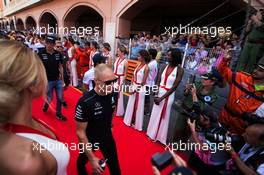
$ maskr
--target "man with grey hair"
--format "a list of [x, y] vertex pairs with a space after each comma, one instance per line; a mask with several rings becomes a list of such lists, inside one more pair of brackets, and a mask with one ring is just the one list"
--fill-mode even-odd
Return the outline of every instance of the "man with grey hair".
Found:
[[76, 107], [76, 112], [75, 116], [76, 124], [76, 130], [80, 145], [93, 145], [90, 150], [85, 146], [83, 152], [85, 153], [80, 153], [77, 162], [77, 166], [79, 175], [85, 175], [87, 174], [85, 166], [88, 161], [90, 161], [92, 166], [92, 170], [94, 174], [102, 174], [103, 170], [99, 163], [100, 160], [95, 156], [93, 152], [99, 147], [105, 159], [107, 159], [107, 163], [111, 175], [121, 175], [118, 159], [115, 141], [112, 134], [112, 120], [115, 109], [117, 102], [117, 95], [113, 91], [113, 85], [116, 80], [114, 73], [110, 67], [105, 64], [101, 64], [96, 67], [94, 73], [94, 79], [95, 85], [94, 89], [84, 94], [80, 99]]

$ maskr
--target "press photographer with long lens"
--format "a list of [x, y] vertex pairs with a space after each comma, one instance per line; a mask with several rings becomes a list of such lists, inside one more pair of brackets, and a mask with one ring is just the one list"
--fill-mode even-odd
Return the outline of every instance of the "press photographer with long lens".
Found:
[[243, 116], [247, 113], [252, 113], [256, 111], [261, 105], [264, 101], [263, 95], [264, 93], [264, 57], [261, 58], [255, 68], [252, 74], [248, 74], [243, 72], [232, 72], [230, 68], [229, 69], [229, 65], [231, 58], [231, 52], [226, 50], [225, 54], [223, 59], [218, 66], [218, 70], [223, 77], [225, 81], [229, 82], [230, 89], [229, 96], [226, 104], [220, 113], [219, 122], [232, 133], [235, 133], [240, 135], [244, 133], [247, 123], [243, 120]]
[[[93, 152], [96, 148], [98, 146], [104, 157], [104, 159], [107, 159], [107, 163], [111, 175], [121, 175], [118, 159], [115, 141], [112, 134], [112, 120], [115, 109], [117, 102], [117, 94], [113, 94], [113, 85], [116, 80], [115, 75], [111, 68], [105, 64], [100, 64], [95, 67], [94, 73], [94, 77], [95, 87], [90, 91], [84, 94], [80, 99], [77, 104], [75, 117], [76, 123], [76, 130], [78, 138], [80, 143], [84, 145], [93, 145], [93, 149], [85, 149], [88, 147], [84, 146], [84, 153], [80, 153], [77, 161], [78, 175], [87, 175], [85, 164], [90, 161], [92, 166], [92, 170], [94, 174], [101, 174], [104, 172], [102, 168], [99, 163], [100, 159], [95, 156]], [[95, 148], [95, 143], [97, 145]]]
[[227, 171], [226, 171], [221, 174], [228, 175], [241, 175], [239, 174], [248, 175], [263, 175], [264, 173], [264, 125], [262, 124], [254, 124], [247, 127], [245, 132], [243, 135], [244, 141], [246, 142], [245, 144], [237, 154], [232, 147], [227, 151], [231, 155], [231, 159], [226, 163]]
[[[192, 138], [195, 144], [195, 149], [192, 153], [188, 162], [191, 167], [196, 170], [198, 175], [215, 175], [219, 174], [219, 171], [225, 169], [225, 162], [230, 158], [225, 150], [225, 149], [220, 150], [216, 142], [219, 140], [211, 141], [206, 138], [207, 133], [214, 134], [225, 134], [225, 132], [219, 124], [217, 120], [217, 114], [213, 111], [208, 108], [204, 108], [206, 109], [202, 110], [199, 116], [196, 120], [191, 121], [190, 117], [188, 120], [188, 125], [191, 131]], [[199, 125], [201, 131], [197, 132], [196, 130], [196, 125]], [[204, 145], [207, 143], [210, 149], [206, 149], [208, 148]]]

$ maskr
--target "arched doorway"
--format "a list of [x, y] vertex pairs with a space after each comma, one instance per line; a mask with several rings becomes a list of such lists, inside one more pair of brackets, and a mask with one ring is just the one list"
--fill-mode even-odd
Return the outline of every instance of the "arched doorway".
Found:
[[162, 3], [158, 0], [137, 0], [139, 1], [132, 2], [129, 8], [124, 10], [119, 16], [118, 29], [118, 34], [128, 36], [129, 34], [144, 31], [148, 33], [157, 35], [161, 34], [165, 32], [165, 27], [170, 27], [179, 26], [180, 24], [184, 26], [193, 21], [197, 19], [211, 10], [223, 3], [224, 5], [219, 8], [200, 20], [198, 20], [191, 26], [205, 26], [218, 20], [236, 11], [239, 11], [231, 17], [220, 21], [215, 24], [217, 26], [231, 26], [233, 29], [243, 25], [245, 19], [246, 13], [246, 9], [240, 11], [239, 10], [247, 5], [241, 0], [240, 8], [231, 1], [220, 0], [216, 2], [217, 1], [205, 0], [193, 0], [179, 1], [163, 0]]
[[44, 12], [40, 17], [39, 23], [40, 29], [40, 33], [42, 33], [57, 34], [58, 32], [58, 22], [55, 16], [55, 15], [52, 14], [52, 12]]
[[34, 18], [30, 16], [28, 16], [25, 21], [27, 31], [28, 30], [36, 28], [36, 22]]
[[25, 29], [24, 24], [24, 23], [21, 18], [18, 18], [17, 21], [16, 26], [18, 31], [19, 30], [24, 30]]
[[66, 14], [64, 18], [64, 26], [68, 28], [69, 30], [71, 27], [75, 27], [80, 29], [78, 33], [81, 35], [84, 33], [79, 33], [82, 29], [79, 27], [83, 27], [86, 29], [85, 33], [87, 34], [91, 33], [92, 34], [98, 33], [98, 31], [102, 32], [103, 30], [103, 17], [94, 9], [93, 8], [86, 5], [79, 5], [69, 10]]

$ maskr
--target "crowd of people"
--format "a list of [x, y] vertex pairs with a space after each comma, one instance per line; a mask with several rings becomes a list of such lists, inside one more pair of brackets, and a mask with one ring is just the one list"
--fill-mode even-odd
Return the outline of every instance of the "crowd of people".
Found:
[[[84, 93], [76, 105], [75, 117], [76, 125], [76, 134], [80, 143], [94, 145], [91, 150], [83, 148], [84, 152], [79, 155], [77, 162], [77, 167], [79, 175], [87, 174], [85, 166], [89, 160], [94, 174], [103, 174], [102, 161], [94, 154], [97, 142], [112, 175], [121, 175], [115, 141], [112, 132], [112, 122], [113, 116], [123, 116], [125, 125], [143, 132], [144, 117], [149, 116], [149, 121], [147, 125], [146, 136], [154, 142], [159, 142], [166, 147], [168, 143], [168, 135], [172, 106], [179, 91], [178, 87], [181, 82], [186, 69], [192, 70], [196, 74], [200, 75], [200, 80], [190, 79], [185, 85], [184, 94], [175, 130], [177, 140], [188, 142], [190, 138], [199, 145], [207, 144], [210, 148], [220, 143], [226, 144], [222, 150], [218, 149], [213, 153], [200, 147], [192, 152], [190, 159], [186, 162], [172, 152], [172, 156], [177, 166], [193, 168], [188, 173], [205, 175], [230, 174], [243, 174], [247, 175], [264, 174], [264, 56], [260, 49], [264, 46], [259, 46], [258, 54], [252, 62], [257, 65], [245, 72], [239, 61], [250, 48], [252, 44], [259, 45], [263, 42], [263, 35], [256, 39], [257, 43], [253, 43], [252, 36], [256, 30], [263, 33], [263, 11], [261, 10], [252, 15], [252, 29], [246, 38], [245, 46], [241, 48], [241, 41], [236, 35], [221, 37], [214, 41], [208, 35], [180, 35], [176, 37], [170, 36], [154, 36], [144, 33], [132, 36], [132, 42], [131, 46], [119, 44], [115, 55], [111, 55], [111, 46], [106, 41], [100, 44], [94, 40], [77, 40], [72, 37], [61, 38], [49, 35], [44, 36], [34, 35], [29, 32], [22, 37], [20, 32], [11, 32], [8, 36], [9, 41], [5, 39], [0, 41], [0, 127], [0, 142], [2, 146], [0, 160], [0, 172], [4, 174], [66, 174], [66, 168], [70, 157], [68, 149], [57, 150], [46, 148], [42, 155], [31, 149], [32, 143], [42, 147], [44, 143], [51, 142], [62, 144], [52, 130], [36, 118], [32, 118], [31, 109], [33, 99], [47, 93], [42, 111], [46, 113], [53, 98], [53, 92], [56, 91], [56, 118], [65, 122], [69, 116], [64, 116], [61, 111], [61, 106], [68, 107], [63, 95], [63, 90], [69, 86], [81, 89]], [[225, 104], [219, 115], [210, 107], [217, 102], [218, 98], [216, 87], [224, 87], [227, 83], [230, 90]], [[132, 82], [127, 82], [128, 59], [137, 60], [138, 64], [133, 72]], [[231, 66], [238, 61], [239, 71], [232, 71]], [[15, 151], [7, 151], [18, 144], [22, 145]], [[129, 94], [127, 106], [125, 106], [125, 94]], [[158, 168], [153, 166], [154, 174], [160, 173]], [[250, 52], [246, 59], [251, 60]], [[242, 57], [238, 56], [242, 49]], [[160, 60], [165, 59], [164, 65]]]

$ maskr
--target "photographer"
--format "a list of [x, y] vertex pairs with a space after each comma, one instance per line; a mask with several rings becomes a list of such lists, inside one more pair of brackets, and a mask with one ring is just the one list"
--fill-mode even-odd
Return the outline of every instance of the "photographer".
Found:
[[[195, 146], [195, 150], [191, 155], [189, 160], [188, 163], [192, 168], [196, 170], [198, 175], [215, 175], [219, 174], [219, 171], [225, 169], [225, 163], [229, 158], [228, 154], [224, 149], [220, 150], [220, 142], [218, 146], [218, 144], [210, 142], [206, 137], [206, 133], [210, 133], [219, 134], [222, 130], [217, 120], [217, 114], [211, 110], [207, 108], [205, 108], [201, 113], [199, 118], [191, 123], [191, 119], [188, 119], [188, 125], [191, 131], [192, 136], [193, 140], [196, 144]], [[201, 131], [199, 132], [196, 131], [196, 123], [201, 127]], [[211, 149], [204, 149], [206, 148], [210, 148]], [[197, 148], [198, 145], [198, 150]], [[207, 147], [206, 146], [207, 143]]]
[[243, 137], [246, 143], [239, 152], [238, 155], [232, 148], [228, 151], [231, 155], [232, 159], [227, 162], [227, 167], [229, 171], [226, 171], [225, 174], [230, 174], [235, 175], [239, 174], [250, 175], [264, 174], [264, 125], [262, 124], [254, 124], [248, 127], [243, 135]]
[[179, 140], [180, 139], [186, 141], [189, 137], [189, 136], [187, 129], [187, 120], [188, 116], [186, 113], [194, 114], [193, 116], [200, 112], [197, 112], [209, 106], [212, 106], [216, 101], [218, 97], [215, 90], [216, 86], [222, 87], [223, 85], [222, 79], [218, 75], [215, 69], [212, 72], [201, 76], [201, 81], [199, 81], [195, 82], [194, 77], [190, 77], [189, 80], [188, 85], [187, 83], [186, 88], [184, 91], [185, 98], [183, 100], [182, 104], [179, 108], [180, 113], [181, 113], [176, 122], [177, 123], [176, 130], [174, 138], [175, 140]]
[[186, 86], [184, 93], [185, 97], [183, 101], [183, 108], [188, 111], [188, 110], [192, 109], [195, 102], [199, 104], [200, 109], [203, 110], [207, 105], [212, 106], [215, 101], [216, 103], [216, 101], [218, 97], [215, 90], [216, 86], [222, 87], [222, 81], [221, 77], [218, 76], [216, 71], [214, 69], [211, 73], [205, 74], [201, 76], [201, 81], [196, 82], [192, 85], [190, 81]]

